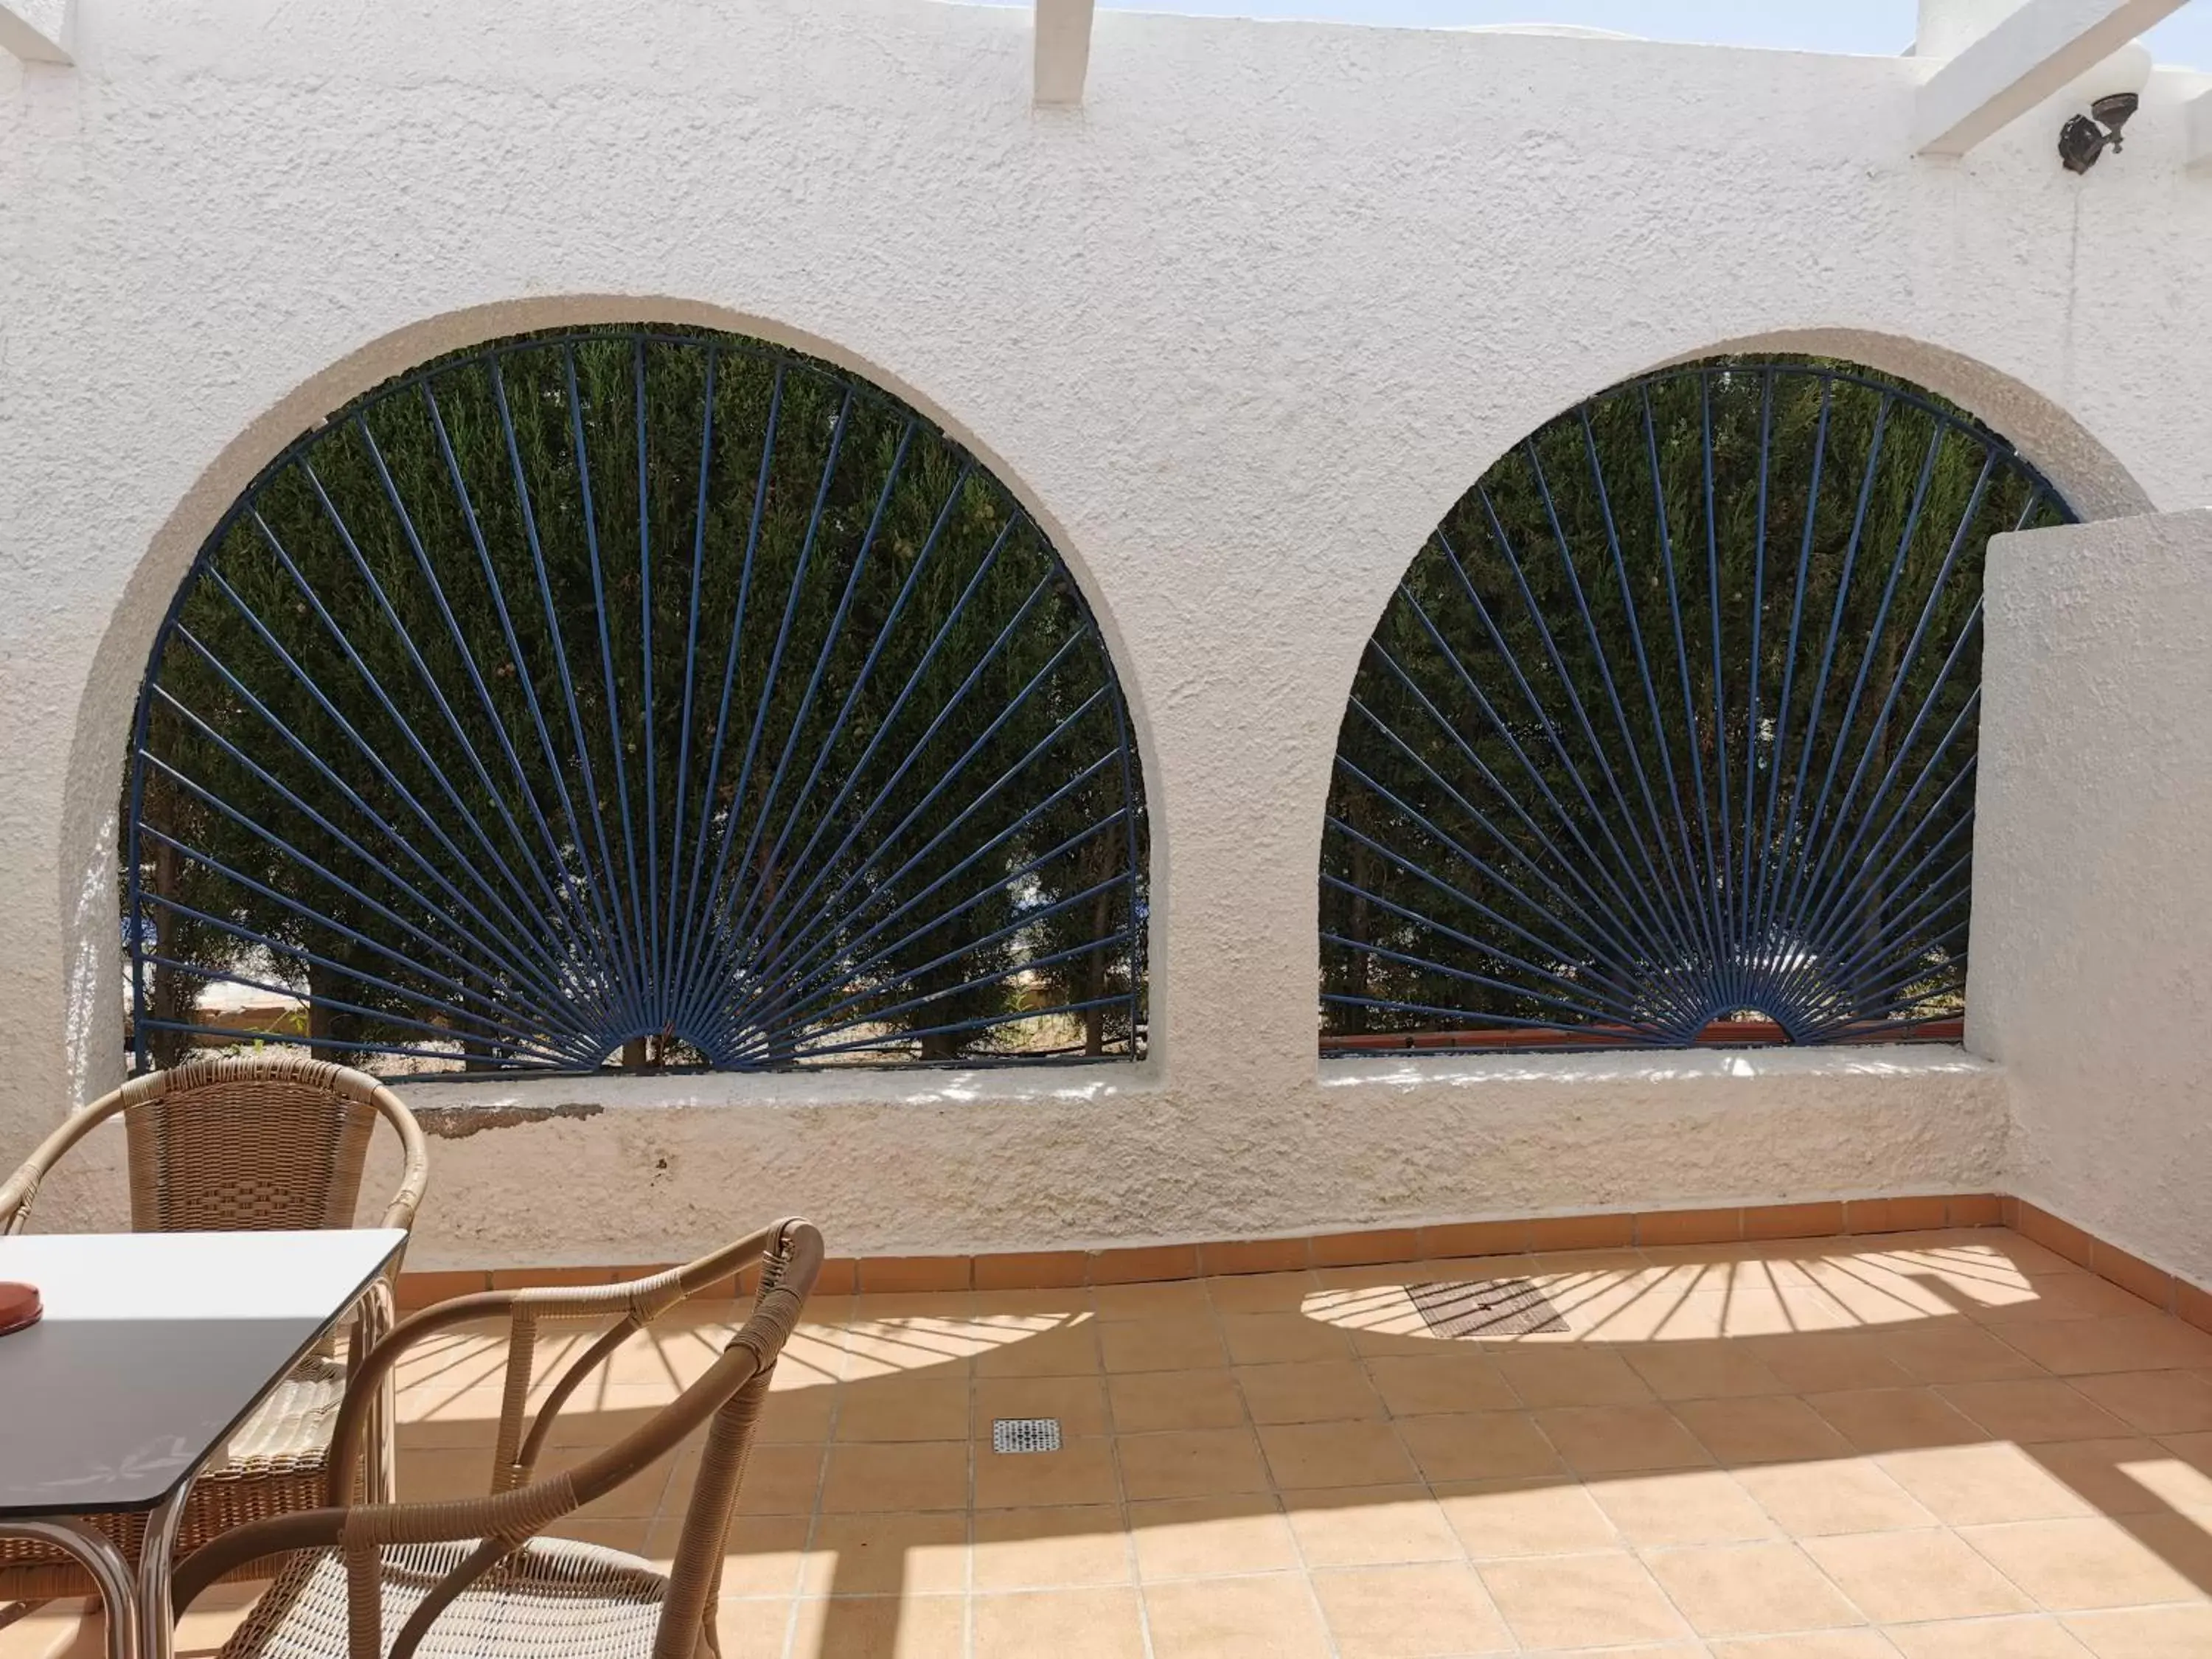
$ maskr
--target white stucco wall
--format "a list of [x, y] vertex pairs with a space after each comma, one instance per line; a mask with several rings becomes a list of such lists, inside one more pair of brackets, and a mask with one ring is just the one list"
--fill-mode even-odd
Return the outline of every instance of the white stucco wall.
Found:
[[[2212, 181], [2181, 171], [2183, 76], [2155, 81], [2124, 153], [2082, 179], [2059, 169], [2041, 116], [1954, 165], [1912, 160], [1905, 135], [1927, 64], [1554, 38], [1100, 15], [1085, 107], [1032, 111], [1025, 15], [908, 0], [347, 4], [330, 0], [82, 0], [71, 70], [0, 63], [0, 989], [13, 1018], [0, 1095], [3, 1150], [118, 1074], [112, 815], [130, 702], [161, 610], [215, 517], [285, 440], [349, 395], [441, 348], [569, 318], [692, 319], [756, 330], [845, 361], [930, 409], [986, 457], [1048, 526], [1094, 600], [1133, 699], [1154, 816], [1153, 1058], [1137, 1070], [1039, 1079], [733, 1081], [681, 1108], [669, 1085], [619, 1085], [604, 1114], [444, 1141], [419, 1261], [666, 1256], [770, 1207], [813, 1208], [840, 1249], [963, 1248], [1275, 1231], [1443, 1216], [1988, 1187], [2003, 1158], [2002, 1077], [1959, 1055], [1695, 1057], [1651, 1073], [1615, 1060], [1445, 1065], [1379, 1076], [1315, 1061], [1316, 867], [1334, 735], [1364, 637], [1426, 531], [1492, 458], [1571, 401], [1650, 365], [1744, 343], [1837, 352], [1913, 375], [2006, 430], [2092, 515], [2212, 501]], [[621, 1232], [580, 1240], [569, 1218], [590, 1212]]]
[[2004, 1065], [2017, 1121], [2011, 1160], [2016, 1192], [2113, 1243], [2203, 1283], [2212, 1283], [2212, 512], [2201, 511], [2002, 538], [1992, 543], [1975, 858], [1968, 1041]]

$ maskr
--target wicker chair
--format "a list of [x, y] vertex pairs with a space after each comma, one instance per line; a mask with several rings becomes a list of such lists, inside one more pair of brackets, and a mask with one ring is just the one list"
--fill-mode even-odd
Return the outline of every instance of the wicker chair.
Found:
[[[426, 1145], [417, 1123], [393, 1092], [360, 1073], [301, 1055], [198, 1060], [140, 1077], [66, 1119], [0, 1187], [0, 1234], [24, 1231], [41, 1183], [61, 1158], [99, 1126], [120, 1115], [125, 1129], [133, 1229], [139, 1231], [307, 1230], [352, 1226], [373, 1131], [380, 1120], [398, 1135], [403, 1176], [380, 1224], [409, 1228], [422, 1199], [427, 1176]], [[302, 1361], [233, 1440], [225, 1465], [207, 1470], [193, 1486], [176, 1547], [179, 1559], [224, 1530], [266, 1516], [314, 1508], [325, 1499], [328, 1449], [348, 1374], [331, 1352]], [[95, 1585], [75, 1561], [36, 1542], [0, 1540], [0, 1626], [36, 1602], [94, 1592]], [[368, 1480], [372, 1495], [389, 1496], [392, 1464], [389, 1391], [371, 1415]], [[349, 1351], [357, 1358], [392, 1325], [392, 1283], [387, 1276], [363, 1303]], [[144, 1522], [141, 1516], [92, 1516], [135, 1564]]]
[[[820, 1233], [805, 1220], [787, 1219], [687, 1266], [628, 1284], [593, 1288], [491, 1291], [463, 1297], [408, 1317], [368, 1356], [338, 1419], [327, 1509], [264, 1520], [223, 1536], [181, 1565], [174, 1583], [178, 1613], [216, 1580], [283, 1555], [274, 1582], [221, 1650], [221, 1659], [688, 1659], [720, 1654], [716, 1608], [726, 1539], [744, 1466], [776, 1361], [812, 1288], [823, 1256]], [[510, 1322], [508, 1365], [493, 1462], [493, 1493], [479, 1500], [347, 1507], [338, 1472], [358, 1443], [368, 1399], [400, 1357], [424, 1336], [501, 1314]], [[766, 1255], [760, 1290], [749, 1316], [708, 1370], [641, 1427], [573, 1467], [536, 1479], [537, 1464], [562, 1407], [624, 1340], [673, 1306]], [[705, 1425], [706, 1446], [670, 1572], [610, 1548], [538, 1536], [549, 1525], [658, 1464]], [[547, 1321], [614, 1317], [614, 1322], [556, 1376], [533, 1419], [526, 1425], [537, 1329]]]

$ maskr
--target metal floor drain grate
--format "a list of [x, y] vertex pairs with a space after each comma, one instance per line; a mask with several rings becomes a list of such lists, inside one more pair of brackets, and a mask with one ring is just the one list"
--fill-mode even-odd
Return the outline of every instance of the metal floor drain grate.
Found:
[[1061, 1449], [1060, 1425], [1056, 1419], [1000, 1419], [994, 1421], [992, 1438], [994, 1452], [1000, 1454], [1023, 1454], [1055, 1452]]
[[1431, 1332], [1449, 1338], [1515, 1336], [1539, 1333], [1567, 1331], [1567, 1322], [1537, 1285], [1524, 1279], [1493, 1279], [1466, 1281], [1431, 1282], [1407, 1285], [1407, 1293]]

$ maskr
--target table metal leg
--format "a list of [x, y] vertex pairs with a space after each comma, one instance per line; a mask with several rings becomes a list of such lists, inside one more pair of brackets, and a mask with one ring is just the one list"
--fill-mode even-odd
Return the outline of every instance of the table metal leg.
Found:
[[139, 1642], [142, 1613], [131, 1570], [125, 1558], [106, 1535], [75, 1520], [59, 1519], [49, 1521], [0, 1521], [0, 1538], [21, 1538], [42, 1542], [65, 1552], [86, 1569], [98, 1587], [102, 1606], [108, 1659], [143, 1659]]
[[172, 1585], [173, 1549], [194, 1481], [188, 1478], [149, 1516], [138, 1566], [138, 1604], [139, 1623], [138, 1659], [173, 1659], [175, 1620]]

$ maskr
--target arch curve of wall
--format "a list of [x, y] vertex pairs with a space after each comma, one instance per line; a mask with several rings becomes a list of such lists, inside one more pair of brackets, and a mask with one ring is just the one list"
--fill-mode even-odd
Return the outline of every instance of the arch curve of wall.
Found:
[[[489, 302], [427, 317], [386, 333], [301, 380], [222, 447], [175, 507], [136, 564], [101, 635], [73, 728], [58, 859], [62, 914], [69, 921], [69, 1066], [82, 1097], [116, 1081], [120, 1058], [99, 1011], [115, 1006], [124, 976], [112, 919], [118, 828], [113, 779], [130, 743], [137, 684], [175, 599], [209, 540], [236, 504], [331, 415], [378, 386], [442, 356], [517, 335], [618, 324], [708, 329], [758, 340], [819, 359], [907, 404], [969, 453], [1040, 528], [1079, 591], [1104, 645], [1128, 714], [1129, 740], [1149, 787], [1158, 775], [1151, 730], [1113, 611], [1066, 526], [998, 450], [908, 379], [832, 341], [782, 322], [712, 302], [665, 296], [576, 295]], [[1151, 866], [1163, 864], [1164, 835], [1156, 809], [1148, 835]], [[1145, 961], [1157, 961], [1157, 925], [1142, 949]]]

